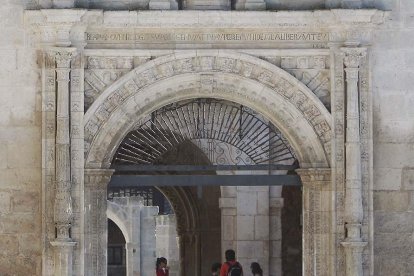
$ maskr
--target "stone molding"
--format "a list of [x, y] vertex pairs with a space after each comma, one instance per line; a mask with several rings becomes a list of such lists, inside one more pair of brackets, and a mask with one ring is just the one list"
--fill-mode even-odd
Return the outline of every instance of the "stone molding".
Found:
[[85, 169], [85, 177], [84, 179], [85, 187], [88, 187], [92, 189], [106, 190], [112, 175], [114, 172], [114, 170], [108, 169]]
[[27, 10], [25, 13], [26, 24], [34, 26], [40, 26], [60, 24], [64, 24], [80, 22], [91, 27], [103, 26], [144, 27], [159, 27], [163, 26], [176, 27], [191, 27], [195, 28], [204, 27], [219, 27], [223, 28], [236, 27], [276, 27], [281, 28], [304, 27], [339, 27], [343, 28], [347, 25], [354, 26], [357, 24], [363, 24], [367, 27], [383, 23], [389, 12], [386, 12], [373, 9], [364, 9], [350, 10], [342, 9], [307, 11], [283, 11], [273, 12], [251, 11], [247, 13], [242, 11], [212, 11], [188, 10], [184, 12], [180, 11], [116, 11], [88, 10], [78, 9], [74, 10], [64, 9], [49, 9], [47, 10]]
[[[317, 140], [313, 144], [322, 146], [326, 155], [317, 157], [307, 149], [300, 149], [304, 141], [300, 141], [290, 135], [285, 135], [298, 153], [303, 154], [299, 158], [304, 166], [311, 166], [309, 163], [328, 164], [330, 160], [331, 118], [329, 113], [316, 96], [302, 83], [283, 70], [267, 62], [254, 57], [230, 51], [198, 51], [184, 52], [158, 58], [138, 67], [120, 79], [103, 92], [88, 110], [85, 116], [85, 146], [87, 157], [86, 161], [92, 164], [98, 159], [105, 163], [110, 162], [112, 152], [107, 155], [104, 160], [95, 154], [94, 146], [99, 139], [101, 126], [113, 118], [121, 116], [128, 120], [129, 114], [140, 108], [143, 117], [142, 103], [135, 102], [135, 98], [145, 99], [147, 103], [154, 102], [149, 106], [166, 104], [172, 98], [167, 94], [177, 94], [180, 89], [183, 98], [191, 98], [196, 96], [226, 98], [232, 101], [239, 98], [245, 105], [264, 113], [269, 118], [280, 118], [272, 122], [282, 130], [291, 129], [299, 124], [291, 119], [281, 117], [293, 112], [290, 118], [295, 118], [301, 121], [303, 129], [297, 131], [304, 131], [307, 127], [308, 133], [304, 136], [311, 140], [316, 134]], [[209, 73], [213, 89], [202, 89], [201, 82], [204, 73]], [[280, 113], [276, 107], [283, 103], [286, 107], [286, 113]], [[105, 135], [107, 142], [114, 143], [109, 136]], [[135, 106], [128, 112], [126, 106]], [[136, 123], [128, 122], [129, 128]], [[118, 120], [115, 127], [121, 127]], [[315, 153], [316, 148], [310, 150]], [[216, 72], [222, 72], [219, 76]], [[179, 99], [175, 95], [175, 101]]]
[[331, 181], [331, 168], [310, 168], [306, 169], [296, 169], [295, 172], [300, 175], [302, 182], [303, 186], [313, 185], [317, 185], [322, 186], [330, 183]]

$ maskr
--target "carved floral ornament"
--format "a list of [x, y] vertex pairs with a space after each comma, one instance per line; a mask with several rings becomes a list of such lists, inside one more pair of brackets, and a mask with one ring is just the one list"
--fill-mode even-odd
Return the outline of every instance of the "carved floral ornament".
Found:
[[[194, 90], [204, 86], [208, 83], [207, 87], [211, 86], [211, 89], [201, 89], [203, 93], [210, 93], [212, 97], [222, 93], [233, 94], [231, 98], [236, 99], [241, 97], [250, 102], [260, 103], [266, 107], [267, 111], [277, 116], [281, 111], [279, 106], [267, 99], [266, 93], [245, 88], [237, 88], [229, 83], [217, 83], [217, 79], [213, 76], [218, 72], [222, 72], [242, 81], [246, 80], [253, 81], [260, 90], [269, 89], [289, 103], [290, 107], [301, 113], [314, 130], [329, 157], [330, 149], [331, 129], [330, 114], [316, 96], [305, 86], [286, 72], [271, 64], [250, 56], [230, 54], [187, 56], [176, 56], [161, 57], [137, 68], [116, 82], [105, 91], [101, 95], [88, 111], [85, 116], [85, 138], [86, 152], [90, 151], [90, 146], [104, 123], [108, 121], [115, 111], [132, 97], [136, 97], [150, 86], [177, 76], [199, 75], [201, 80], [196, 83], [190, 83], [186, 89], [182, 83], [180, 90]], [[152, 93], [151, 97], [162, 97], [164, 93], [160, 92]], [[205, 77], [211, 75], [211, 80], [206, 82]], [[145, 103], [145, 97], [141, 101]]]
[[347, 68], [359, 68], [363, 59], [366, 55], [366, 48], [341, 48], [341, 50], [344, 56], [344, 63]]

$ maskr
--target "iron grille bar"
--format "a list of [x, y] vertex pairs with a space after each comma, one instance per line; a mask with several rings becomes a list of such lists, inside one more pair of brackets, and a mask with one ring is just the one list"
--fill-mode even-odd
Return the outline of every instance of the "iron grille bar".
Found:
[[128, 186], [132, 187], [149, 186], [159, 186], [157, 187], [166, 186], [281, 186], [279, 185], [288, 186], [301, 186], [300, 176], [296, 175], [113, 175], [109, 184], [109, 188], [123, 187]]
[[[214, 99], [195, 99], [166, 106], [152, 113], [151, 117], [127, 135], [115, 154], [114, 161], [123, 164], [127, 163], [134, 164], [151, 164], [158, 163], [166, 153], [187, 141], [197, 143], [201, 140], [215, 141], [225, 143], [234, 147], [256, 164], [276, 163], [293, 163], [296, 158], [294, 153], [288, 142], [278, 130], [269, 122], [243, 106], [237, 106], [233, 103]], [[205, 150], [212, 151], [216, 148], [209, 148]], [[206, 153], [209, 158], [211, 153]], [[213, 164], [215, 160], [210, 160]]]

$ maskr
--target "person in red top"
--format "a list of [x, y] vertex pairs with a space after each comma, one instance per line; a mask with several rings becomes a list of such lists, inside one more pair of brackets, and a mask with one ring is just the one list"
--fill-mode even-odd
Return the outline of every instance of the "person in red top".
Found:
[[159, 257], [161, 258], [157, 258], [156, 265], [156, 276], [169, 276], [169, 267], [167, 265], [167, 259], [163, 257]]
[[220, 276], [228, 276], [229, 274], [229, 269], [232, 267], [237, 267], [231, 275], [238, 275], [242, 276], [243, 274], [242, 267], [236, 260], [235, 251], [231, 249], [227, 250], [226, 250], [225, 254], [226, 262], [223, 263], [221, 267], [220, 274]]

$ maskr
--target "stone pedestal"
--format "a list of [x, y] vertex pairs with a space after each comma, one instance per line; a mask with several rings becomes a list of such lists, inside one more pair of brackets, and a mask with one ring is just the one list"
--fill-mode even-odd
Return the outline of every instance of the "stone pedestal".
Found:
[[73, 275], [72, 270], [72, 263], [73, 249], [76, 244], [76, 242], [72, 242], [68, 241], [66, 242], [62, 241], [55, 241], [51, 243], [54, 248], [55, 254], [54, 262], [55, 266], [55, 271], [54, 275], [57, 276], [69, 276]]
[[363, 274], [362, 261], [362, 252], [364, 248], [367, 244], [367, 242], [341, 242], [341, 245], [345, 248], [346, 266], [346, 275], [353, 276], [361, 276], [365, 274]]

